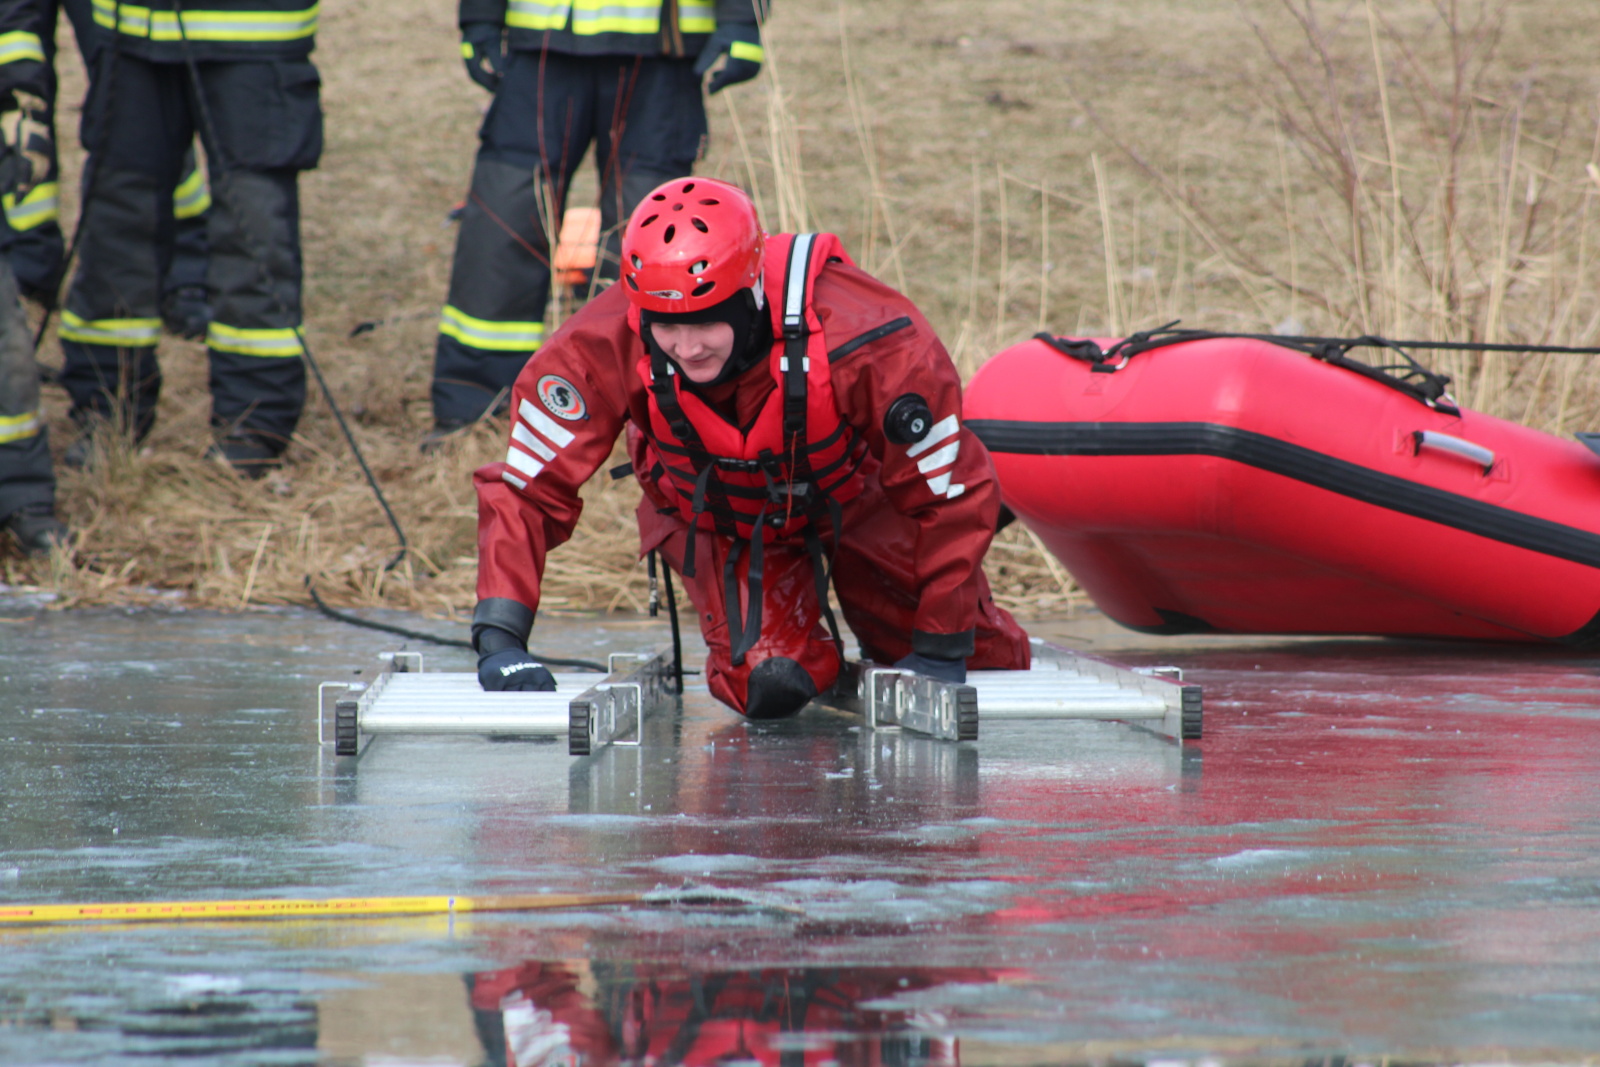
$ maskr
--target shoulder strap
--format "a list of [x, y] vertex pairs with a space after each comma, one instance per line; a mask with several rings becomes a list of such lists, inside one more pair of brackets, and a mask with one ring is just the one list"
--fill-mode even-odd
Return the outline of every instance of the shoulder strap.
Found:
[[784, 408], [783, 423], [786, 452], [797, 455], [803, 450], [806, 440], [807, 418], [807, 374], [809, 370], [807, 343], [811, 332], [806, 314], [810, 280], [810, 262], [816, 234], [795, 234], [790, 246], [782, 298], [781, 334], [783, 342], [783, 360], [782, 364]]

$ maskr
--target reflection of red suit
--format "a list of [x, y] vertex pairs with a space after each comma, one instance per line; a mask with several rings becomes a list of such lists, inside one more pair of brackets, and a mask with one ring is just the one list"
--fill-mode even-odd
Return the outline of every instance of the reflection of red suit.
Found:
[[[826, 261], [809, 291], [809, 311], [819, 333], [811, 349], [824, 354], [838, 415], [866, 446], [860, 494], [844, 504], [833, 575], [845, 618], [869, 658], [893, 662], [913, 650], [941, 658], [968, 657], [973, 668], [1022, 668], [1028, 665], [1027, 637], [1006, 612], [993, 605], [981, 567], [999, 512], [999, 492], [986, 449], [961, 423], [960, 377], [931, 328], [909, 300], [844, 261]], [[506, 461], [481, 468], [475, 478], [479, 499], [479, 599], [505, 598], [536, 609], [547, 552], [569, 538], [582, 509], [577, 489], [605, 462], [619, 434], [631, 423], [630, 451], [646, 493], [639, 512], [642, 549], [659, 548], [681, 574], [688, 529], [673, 490], [645, 457], [652, 420], [649, 394], [638, 368], [647, 351], [628, 319], [628, 301], [615, 286], [580, 311], [526, 364], [512, 392], [514, 423]], [[696, 536], [695, 576], [686, 583], [709, 648], [707, 679], [716, 697], [742, 710], [749, 671], [768, 657], [788, 656], [806, 668], [820, 691], [832, 683], [839, 663], [820, 621], [812, 563], [798, 535], [765, 543], [761, 636], [736, 668], [731, 651], [722, 571], [736, 540], [715, 532]], [[776, 388], [771, 364], [760, 363], [734, 381], [702, 392], [708, 406], [740, 427], [752, 427]], [[883, 426], [887, 409], [907, 393], [926, 399], [935, 429], [922, 441], [907, 446], [889, 441]], [[786, 262], [769, 255], [765, 283], [782, 348], [780, 299]], [[733, 567], [740, 607], [748, 614], [748, 554]]]
[[487, 1036], [496, 1046], [503, 1038], [505, 1067], [553, 1067], [558, 1064], [602, 1064], [615, 1062], [619, 1056], [605, 1019], [579, 988], [579, 976], [568, 964], [529, 962], [519, 967], [476, 975], [471, 985], [470, 1005], [480, 1017], [499, 1018], [499, 1033]]
[[[931, 1022], [941, 1032], [945, 1021], [921, 1018], [906, 1010], [862, 1008], [863, 1003], [952, 982], [989, 984], [1000, 976], [978, 969], [763, 970], [688, 976], [630, 969], [616, 975], [596, 963], [596, 993], [592, 1000], [579, 991], [577, 973], [563, 965], [530, 963], [518, 968], [476, 976], [472, 1004], [480, 1013], [505, 1004], [506, 1067], [572, 1063], [592, 1067], [624, 1063], [706, 1067], [733, 1062], [784, 1067], [847, 1063], [863, 1067], [914, 1062], [930, 1067], [958, 1067], [957, 1041], [946, 1034], [925, 1032], [918, 1024]], [[539, 1021], [531, 1028], [525, 1021], [532, 1014]], [[526, 1059], [515, 1058], [518, 1047], [526, 1051]]]

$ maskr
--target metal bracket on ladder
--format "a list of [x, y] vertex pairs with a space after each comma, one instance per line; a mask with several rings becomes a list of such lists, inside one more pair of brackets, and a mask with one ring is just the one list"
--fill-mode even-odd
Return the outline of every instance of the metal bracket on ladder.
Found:
[[495, 737], [567, 737], [569, 754], [585, 755], [611, 744], [639, 745], [644, 721], [673, 697], [665, 682], [671, 671], [671, 652], [610, 655], [609, 673], [598, 681], [593, 673], [557, 673], [555, 693], [483, 692], [475, 672], [424, 672], [420, 652], [383, 653], [381, 671], [369, 684], [323, 683], [318, 690], [318, 742], [333, 745], [337, 755], [357, 755], [376, 734], [472, 734]]
[[1168, 667], [1129, 669], [1099, 658], [1034, 641], [1031, 671], [971, 671], [965, 684], [950, 683], [912, 673], [850, 661], [823, 702], [862, 714], [873, 729], [903, 729], [949, 741], [977, 740], [981, 722], [1022, 719], [1096, 719], [1133, 723], [1177, 740], [1198, 740], [1202, 732], [1202, 688], [1183, 682], [1180, 669]]

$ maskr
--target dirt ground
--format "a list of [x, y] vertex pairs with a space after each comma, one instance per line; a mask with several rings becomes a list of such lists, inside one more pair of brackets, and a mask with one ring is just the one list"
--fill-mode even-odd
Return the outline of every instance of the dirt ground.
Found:
[[[699, 171], [752, 186], [769, 227], [835, 230], [862, 263], [920, 303], [967, 374], [994, 352], [1037, 331], [1113, 335], [1170, 321], [1216, 329], [1363, 332], [1595, 345], [1600, 321], [1589, 273], [1598, 89], [1591, 16], [1584, 5], [1387, 0], [1306, 3], [1302, 0], [853, 0], [808, 4], [776, 0], [763, 76], [709, 100], [713, 135]], [[440, 455], [421, 456], [435, 330], [455, 238], [446, 214], [464, 195], [486, 94], [465, 77], [447, 0], [348, 0], [325, 8], [315, 58], [322, 72], [327, 144], [321, 168], [303, 176], [307, 340], [409, 540], [412, 552], [390, 571], [396, 541], [316, 388], [284, 473], [250, 484], [200, 459], [208, 439], [203, 347], [169, 339], [161, 347], [167, 384], [156, 432], [137, 450], [114, 449], [90, 472], [61, 471], [61, 511], [82, 534], [78, 557], [37, 563], [0, 555], [0, 579], [62, 593], [61, 604], [174, 600], [222, 607], [304, 601], [308, 576], [332, 603], [409, 608], [461, 619], [474, 603], [475, 509], [469, 472], [503, 453], [504, 425], [488, 421]], [[551, 563], [546, 609], [640, 608], [645, 587], [630, 531], [634, 487], [599, 479], [589, 488], [587, 521]], [[1600, 392], [1588, 357], [1466, 357], [1448, 363], [1464, 401], [1552, 430], [1590, 429]], [[1054, 615], [1077, 596], [1070, 578], [1016, 527], [998, 541], [988, 565], [1000, 601], [1029, 615]], [[63, 147], [67, 220], [81, 154], [73, 140], [82, 79], [64, 29]], [[57, 452], [74, 438], [59, 389], [46, 397]], [[569, 203], [593, 196], [593, 177], [582, 178]], [[41, 361], [60, 361], [47, 338]]]

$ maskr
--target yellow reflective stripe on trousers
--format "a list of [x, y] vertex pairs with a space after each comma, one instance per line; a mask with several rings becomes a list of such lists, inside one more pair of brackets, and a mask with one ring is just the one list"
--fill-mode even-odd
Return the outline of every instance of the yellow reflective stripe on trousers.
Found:
[[0, 64], [31, 60], [42, 62], [45, 58], [40, 39], [35, 33], [24, 31], [16, 31], [0, 35]]
[[678, 27], [682, 34], [710, 34], [716, 30], [715, 5], [714, 0], [680, 0], [679, 7]]
[[544, 339], [544, 324], [540, 322], [498, 322], [474, 318], [447, 304], [441, 313], [440, 332], [472, 348], [489, 351], [512, 352], [532, 352], [540, 347]]
[[153, 347], [158, 343], [161, 325], [160, 318], [86, 320], [68, 310], [62, 310], [59, 332], [60, 339], [82, 343], [122, 347]]
[[621, 0], [574, 0], [573, 7], [572, 32], [579, 36], [590, 36], [607, 33], [655, 35], [660, 32], [661, 1], [628, 3]]
[[38, 410], [17, 416], [0, 416], [0, 444], [7, 444], [35, 437], [43, 426]]
[[175, 12], [119, 3], [115, 0], [93, 0], [94, 20], [98, 25], [130, 36], [166, 42], [192, 41], [271, 42], [303, 39], [314, 35], [318, 24], [319, 4], [302, 10], [286, 12], [184, 10], [181, 30]]
[[0, 197], [0, 205], [3, 209], [6, 221], [14, 232], [24, 232], [42, 224], [59, 219], [59, 184], [55, 182], [45, 182], [35, 186], [19, 202], [13, 193], [7, 193]]
[[213, 321], [208, 325], [206, 343], [211, 349], [250, 356], [279, 358], [301, 356], [302, 348], [295, 328], [262, 328], [252, 329], [235, 327]]
[[197, 167], [178, 185], [174, 193], [173, 206], [175, 218], [182, 220], [196, 217], [208, 210], [212, 203], [208, 186], [202, 173]]
[[565, 28], [571, 6], [571, 0], [509, 0], [506, 21], [508, 27], [521, 29], [545, 31], [557, 31]]

